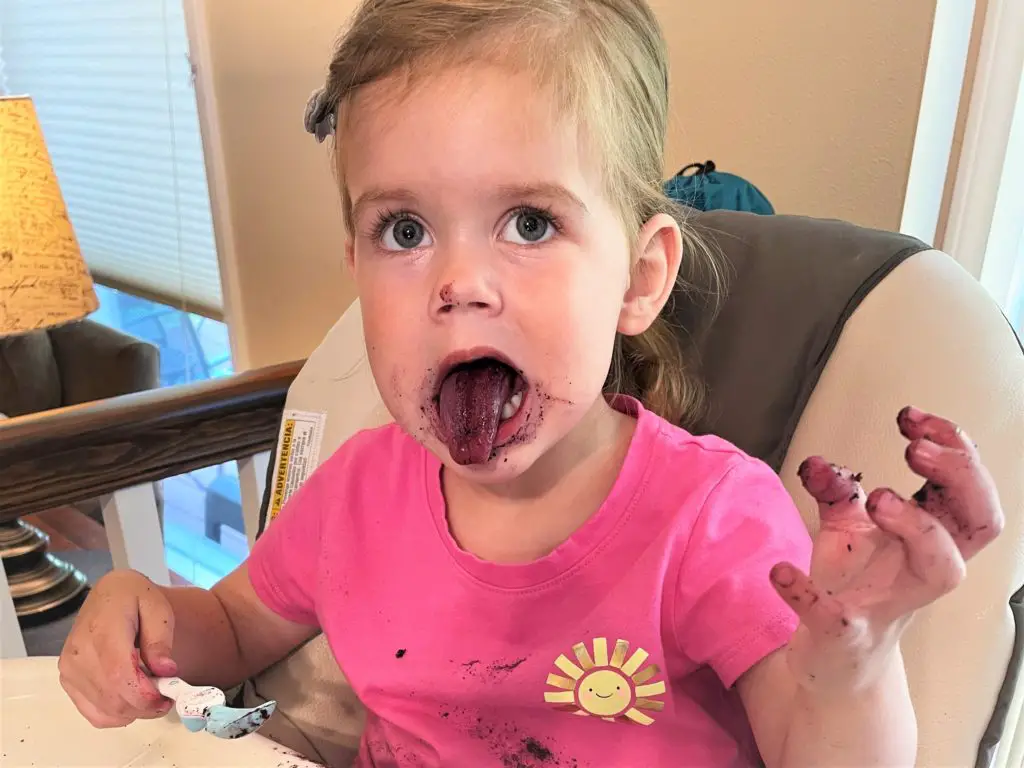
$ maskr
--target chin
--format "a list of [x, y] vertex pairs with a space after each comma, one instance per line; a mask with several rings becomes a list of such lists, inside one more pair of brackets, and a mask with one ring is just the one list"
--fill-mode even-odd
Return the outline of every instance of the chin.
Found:
[[497, 485], [514, 481], [529, 471], [543, 453], [540, 445], [536, 443], [510, 445], [506, 447], [496, 448], [486, 462], [462, 463], [455, 461], [447, 447], [439, 441], [432, 441], [430, 449], [436, 454], [447, 471], [479, 485]]
[[498, 425], [493, 445], [486, 456], [469, 457], [463, 452], [453, 452], [447, 439], [447, 431], [441, 421], [436, 404], [425, 409], [428, 421], [421, 429], [429, 434], [428, 447], [447, 466], [462, 475], [482, 481], [486, 478], [512, 478], [527, 470], [543, 451], [539, 449], [540, 428], [545, 419], [545, 398], [530, 388], [525, 388], [518, 393], [511, 409], [506, 406], [506, 413]]
[[400, 420], [403, 427], [433, 453], [447, 467], [462, 477], [479, 483], [498, 483], [514, 479], [525, 473], [551, 448], [561, 441], [589, 409], [575, 404], [533, 376], [529, 366], [523, 366], [502, 351], [492, 347], [476, 346], [453, 351], [429, 368], [416, 396], [393, 394], [392, 399], [408, 418]]
[[424, 385], [420, 408], [421, 414], [428, 423], [431, 436], [443, 446], [447, 464], [482, 468], [507, 462], [509, 450], [532, 439], [542, 408], [543, 398], [524, 372], [510, 357], [491, 347], [474, 347], [449, 353], [432, 371]]

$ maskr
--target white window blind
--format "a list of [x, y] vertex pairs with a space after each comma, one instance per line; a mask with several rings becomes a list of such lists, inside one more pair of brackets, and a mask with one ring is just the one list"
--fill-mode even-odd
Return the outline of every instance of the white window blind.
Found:
[[221, 290], [200, 131], [192, 81], [182, 0], [0, 0], [0, 53], [7, 93], [32, 96], [73, 224], [87, 262], [98, 281], [217, 318], [222, 312]]

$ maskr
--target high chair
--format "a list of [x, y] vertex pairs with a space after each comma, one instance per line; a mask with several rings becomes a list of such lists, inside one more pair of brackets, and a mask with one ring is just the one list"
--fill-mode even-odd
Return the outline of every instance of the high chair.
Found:
[[[997, 483], [1008, 522], [1000, 539], [969, 564], [967, 581], [953, 593], [920, 613], [907, 631], [902, 646], [919, 724], [919, 766], [1021, 766], [1024, 748], [1021, 687], [1016, 684], [1021, 659], [1024, 582], [1024, 351], [1003, 315], [976, 281], [949, 257], [912, 238], [831, 221], [719, 211], [694, 216], [692, 224], [712, 240], [731, 266], [731, 288], [726, 304], [699, 341], [703, 372], [712, 392], [709, 416], [693, 431], [718, 433], [778, 471], [812, 531], [817, 527], [816, 504], [801, 487], [795, 471], [803, 458], [816, 453], [862, 472], [868, 488], [886, 484], [909, 496], [921, 483], [907, 468], [895, 418], [902, 405], [912, 404], [955, 420], [973, 437]], [[260, 527], [281, 507], [286, 479], [297, 471], [295, 436], [299, 431], [319, 449], [313, 463], [321, 462], [354, 432], [389, 421], [365, 359], [358, 302], [346, 312], [305, 365], [289, 392], [279, 451], [270, 465]], [[352, 764], [365, 714], [320, 636], [283, 661], [247, 683], [241, 694], [247, 705], [272, 697], [279, 702], [279, 714], [264, 727], [266, 734], [307, 755], [339, 767]], [[671, 309], [677, 322], [691, 329], [703, 326], [702, 310], [680, 296]]]

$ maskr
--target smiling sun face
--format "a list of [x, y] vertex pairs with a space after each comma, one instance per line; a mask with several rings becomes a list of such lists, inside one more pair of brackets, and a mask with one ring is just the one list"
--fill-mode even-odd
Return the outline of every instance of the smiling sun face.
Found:
[[595, 716], [613, 722], [620, 718], [644, 725], [652, 724], [654, 719], [640, 710], [661, 711], [665, 703], [652, 698], [666, 693], [665, 681], [648, 682], [659, 674], [659, 668], [653, 664], [641, 669], [649, 654], [639, 647], [628, 659], [629, 643], [624, 640], [617, 640], [610, 660], [606, 638], [596, 638], [593, 642], [593, 656], [585, 643], [578, 643], [572, 648], [579, 664], [574, 663], [563, 654], [556, 659], [555, 665], [565, 676], [553, 673], [548, 675], [547, 684], [559, 690], [545, 691], [545, 702], [563, 706], [580, 716]]

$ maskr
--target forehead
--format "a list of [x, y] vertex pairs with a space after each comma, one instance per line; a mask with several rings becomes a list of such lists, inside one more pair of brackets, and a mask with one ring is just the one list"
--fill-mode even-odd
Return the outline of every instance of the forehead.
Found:
[[455, 67], [409, 81], [397, 75], [362, 88], [345, 110], [339, 135], [339, 150], [344, 179], [352, 198], [371, 187], [429, 188], [434, 192], [468, 190], [480, 185], [556, 182], [568, 187], [580, 197], [599, 184], [599, 169], [590, 157], [578, 120], [559, 111], [551, 91], [539, 85], [529, 73], [496, 66]]

